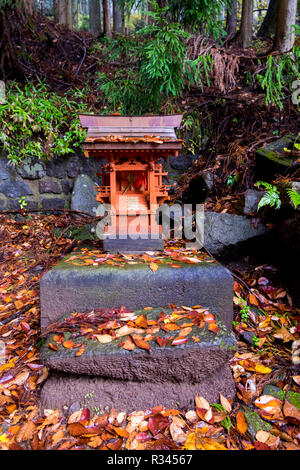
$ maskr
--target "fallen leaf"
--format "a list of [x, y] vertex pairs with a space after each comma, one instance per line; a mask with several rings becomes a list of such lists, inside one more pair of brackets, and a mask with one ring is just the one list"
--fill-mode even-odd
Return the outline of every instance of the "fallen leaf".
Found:
[[102, 334], [104, 335], [95, 335], [95, 336], [99, 343], [104, 344], [106, 344], [112, 342], [113, 338], [112, 336], [107, 334]]
[[239, 410], [236, 416], [237, 428], [240, 434], [245, 434], [248, 428], [248, 425], [245, 417], [243, 413]]

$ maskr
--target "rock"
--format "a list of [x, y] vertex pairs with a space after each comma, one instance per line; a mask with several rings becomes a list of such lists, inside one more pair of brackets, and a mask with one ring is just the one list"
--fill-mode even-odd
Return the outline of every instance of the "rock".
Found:
[[[76, 337], [76, 343], [85, 345], [85, 350], [82, 355], [77, 357], [74, 349], [67, 349], [60, 345], [58, 351], [53, 351], [47, 345], [54, 342], [53, 335], [48, 336], [41, 350], [41, 360], [48, 368], [74, 374], [80, 374], [95, 375], [112, 379], [141, 382], [145, 380], [155, 383], [162, 383], [167, 381], [174, 382], [199, 383], [231, 359], [235, 352], [237, 343], [233, 333], [229, 332], [221, 321], [217, 321], [220, 330], [216, 334], [208, 330], [207, 324], [200, 330], [196, 324], [189, 334], [190, 341], [175, 347], [170, 344], [164, 347], [158, 346], [155, 337], [148, 343], [151, 349], [151, 354], [147, 351], [136, 348], [132, 351], [125, 350], [117, 345], [125, 340], [124, 336], [105, 344], [100, 343], [97, 339], [92, 340], [82, 336]], [[149, 320], [157, 320], [161, 311], [170, 316], [172, 310], [160, 308], [149, 311], [141, 310], [135, 312], [137, 316], [144, 315]], [[170, 336], [170, 332], [164, 332], [160, 329], [160, 336], [166, 338]], [[198, 339], [197, 343], [191, 338], [192, 336]]]
[[62, 191], [60, 186], [58, 182], [49, 180], [39, 181], [39, 191], [41, 194], [48, 193], [61, 194]]
[[65, 194], [69, 194], [72, 191], [73, 187], [73, 181], [71, 180], [63, 180], [61, 184], [62, 189]]
[[97, 407], [98, 412], [105, 412], [107, 407], [115, 409], [119, 412], [125, 411], [129, 413], [136, 410], [148, 410], [156, 406], [162, 406], [168, 409], [181, 409], [190, 410], [195, 408], [195, 395], [202, 396], [210, 402], [218, 402], [220, 393], [228, 399], [233, 399], [235, 395], [235, 387], [228, 364], [215, 370], [211, 376], [207, 377], [200, 383], [193, 384], [184, 382], [178, 383], [171, 382], [155, 383], [147, 381], [139, 382], [115, 380], [84, 375], [76, 375], [51, 372], [41, 391], [40, 398], [40, 408], [45, 409], [62, 409], [75, 402], [80, 402], [81, 408], [86, 407], [86, 396], [90, 396], [88, 403], [89, 408]]
[[46, 198], [42, 200], [42, 208], [46, 210], [57, 209], [64, 209], [65, 207], [65, 199], [57, 198]]
[[242, 340], [251, 345], [253, 345], [253, 339], [255, 335], [255, 332], [247, 331], [242, 331], [240, 335], [240, 336], [242, 339]]
[[80, 159], [78, 155], [75, 155], [69, 159], [67, 166], [67, 171], [68, 177], [73, 178], [74, 178], [82, 171], [82, 167]]
[[23, 178], [33, 180], [43, 178], [46, 174], [45, 168], [45, 164], [42, 162], [37, 158], [31, 158], [21, 163], [21, 166], [17, 168], [17, 173]]
[[16, 180], [12, 178], [8, 178], [1, 184], [0, 185], [0, 193], [3, 193], [5, 196], [15, 198], [13, 197], [18, 197], [20, 198], [24, 196], [30, 195], [34, 194], [33, 193], [29, 185], [25, 182], [21, 180]]
[[291, 153], [284, 150], [285, 148], [292, 149], [297, 136], [290, 134], [288, 134], [279, 139], [278, 139], [262, 148], [259, 149], [255, 152], [260, 156], [266, 158], [269, 162], [273, 163], [282, 167], [288, 167], [295, 160], [297, 160], [297, 156], [291, 156]]
[[243, 210], [244, 214], [248, 214], [253, 213], [257, 211], [258, 204], [262, 197], [264, 193], [264, 192], [251, 189], [249, 189], [245, 191], [244, 196], [244, 208]]
[[52, 177], [61, 178], [59, 179], [66, 177], [67, 172], [66, 165], [66, 160], [64, 159], [56, 158], [46, 163], [46, 172], [47, 176]]
[[232, 329], [233, 309], [233, 280], [229, 271], [221, 265], [208, 258], [196, 264], [180, 263], [181, 269], [175, 269], [167, 263], [161, 262], [158, 270], [154, 273], [145, 262], [138, 262], [134, 264], [126, 264], [122, 267], [105, 264], [95, 266], [85, 265], [79, 266], [66, 262], [69, 256], [56, 265], [43, 276], [40, 283], [41, 303], [41, 324], [42, 330], [49, 324], [61, 319], [64, 315], [75, 311], [80, 312], [89, 311], [95, 308], [119, 308], [123, 305], [130, 309], [135, 310], [149, 306], [157, 309], [170, 304], [191, 306], [200, 304], [206, 307], [213, 313], [218, 315], [228, 329]]
[[295, 181], [291, 182], [291, 189], [292, 189], [300, 194], [300, 181]]
[[12, 168], [9, 167], [8, 164], [7, 158], [1, 154], [0, 155], [0, 180], [5, 180], [7, 179], [11, 176]]
[[236, 215], [225, 213], [209, 212], [205, 212], [204, 217], [204, 245], [211, 253], [216, 254], [222, 252], [223, 250], [255, 237], [263, 235], [267, 232], [267, 228], [262, 223], [258, 223], [256, 227], [251, 221], [251, 220], [244, 216]]
[[202, 176], [207, 187], [210, 192], [213, 189], [214, 185], [214, 177], [213, 173], [209, 172], [205, 173], [202, 173]]
[[173, 168], [175, 170], [186, 171], [191, 165], [195, 158], [196, 157], [194, 157], [190, 155], [180, 155], [177, 157], [170, 157], [169, 159], [169, 163], [172, 169]]
[[[8, 202], [8, 208], [12, 210], [20, 210], [21, 208], [21, 206], [19, 200], [9, 199]], [[26, 205], [24, 208], [28, 210], [34, 210], [38, 209], [38, 202], [34, 201], [32, 201], [25, 199]]]
[[3, 211], [1, 210], [6, 210], [7, 208], [7, 199], [4, 199], [6, 198], [2, 195], [0, 195], [0, 210]]
[[285, 392], [278, 387], [272, 384], [269, 384], [264, 387], [262, 395], [270, 395], [282, 401], [284, 400], [285, 396]]
[[96, 193], [95, 184], [91, 178], [87, 175], [83, 174], [77, 177], [75, 181], [72, 196], [71, 208], [74, 210], [85, 212], [91, 215], [95, 215], [95, 211], [98, 204], [96, 200]]
[[258, 431], [264, 431], [268, 432], [272, 429], [272, 425], [261, 418], [258, 413], [254, 412], [253, 410], [248, 407], [244, 406], [242, 409], [243, 414], [244, 413], [247, 423], [248, 427], [247, 432], [251, 438], [253, 442], [256, 440], [256, 435]]
[[286, 394], [286, 400], [294, 406], [299, 410], [300, 410], [300, 394], [296, 392], [290, 391], [289, 390]]

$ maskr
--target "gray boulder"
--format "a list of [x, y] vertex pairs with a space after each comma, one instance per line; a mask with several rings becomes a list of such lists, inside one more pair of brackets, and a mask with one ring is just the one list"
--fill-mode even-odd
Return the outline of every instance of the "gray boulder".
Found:
[[244, 208], [243, 210], [244, 214], [248, 214], [256, 212], [258, 207], [259, 202], [263, 196], [264, 192], [251, 189], [249, 189], [245, 191], [244, 198]]
[[91, 215], [95, 215], [95, 211], [98, 204], [96, 200], [96, 193], [95, 184], [91, 178], [88, 175], [82, 174], [76, 178], [72, 195], [71, 208], [74, 210], [85, 212]]
[[209, 212], [205, 212], [204, 219], [204, 245], [211, 253], [219, 253], [227, 248], [250, 239], [264, 234], [267, 232], [267, 228], [261, 223], [254, 225], [251, 220], [244, 216], [236, 215], [225, 213]]

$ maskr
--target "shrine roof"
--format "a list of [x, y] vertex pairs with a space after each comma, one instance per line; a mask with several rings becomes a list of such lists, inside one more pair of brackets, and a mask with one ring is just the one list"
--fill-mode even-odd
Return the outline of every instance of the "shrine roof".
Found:
[[175, 128], [179, 127], [182, 119], [182, 115], [158, 115], [136, 116], [106, 115], [91, 115], [83, 114], [79, 116], [83, 128], [87, 129], [87, 135], [84, 144], [85, 149], [92, 150], [119, 149], [126, 148], [145, 149], [150, 148], [169, 149], [180, 149], [182, 140], [178, 139], [175, 132]]

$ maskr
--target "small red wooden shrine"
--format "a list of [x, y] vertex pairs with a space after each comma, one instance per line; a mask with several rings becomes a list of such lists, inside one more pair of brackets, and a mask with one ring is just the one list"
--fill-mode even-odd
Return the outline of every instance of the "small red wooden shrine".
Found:
[[163, 170], [162, 164], [158, 162], [161, 158], [165, 159], [169, 156], [177, 156], [182, 145], [180, 140], [176, 137], [175, 130], [181, 123], [182, 115], [148, 116], [92, 115], [80, 115], [81, 126], [87, 129], [87, 136], [83, 145], [86, 157], [104, 158], [108, 164], [103, 165], [102, 176], [102, 185], [97, 187], [97, 201], [111, 204], [112, 211], [116, 216], [116, 224], [117, 236], [122, 233], [130, 233], [130, 225], [138, 216], [140, 224], [140, 233], [149, 235], [161, 233], [157, 220], [156, 213], [159, 206], [169, 199], [168, 191], [170, 187], [163, 182], [163, 177], [167, 175]]

